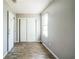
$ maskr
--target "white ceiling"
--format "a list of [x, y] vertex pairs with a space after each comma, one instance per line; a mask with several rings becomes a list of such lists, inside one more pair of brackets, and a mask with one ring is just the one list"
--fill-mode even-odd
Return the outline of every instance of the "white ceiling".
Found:
[[13, 3], [12, 0], [6, 0], [10, 6], [14, 11], [16, 13], [18, 13], [27, 14], [25, 13], [30, 14], [37, 14], [42, 12], [51, 1], [54, 1], [52, 0], [16, 0], [16, 3]]

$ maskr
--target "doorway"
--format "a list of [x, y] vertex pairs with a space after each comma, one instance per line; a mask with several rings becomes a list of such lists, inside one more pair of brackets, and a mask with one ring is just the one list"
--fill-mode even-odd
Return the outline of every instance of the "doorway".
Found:
[[18, 41], [23, 42], [35, 42], [36, 40], [36, 26], [35, 22], [36, 24], [35, 18], [20, 18], [20, 25], [19, 23], [20, 27], [20, 40]]

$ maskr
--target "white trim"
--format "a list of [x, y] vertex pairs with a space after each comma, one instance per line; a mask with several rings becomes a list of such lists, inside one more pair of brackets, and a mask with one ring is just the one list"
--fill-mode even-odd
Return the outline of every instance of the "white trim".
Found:
[[[30, 42], [41, 42], [39, 41], [20, 41], [23, 42], [27, 42], [25, 43]], [[17, 40], [15, 43], [19, 43]]]
[[16, 41], [13, 43], [18, 43], [20, 41]]
[[4, 55], [3, 53], [3, 58], [5, 58], [5, 57], [8, 53], [7, 51]]
[[46, 49], [57, 59], [59, 59], [58, 56], [54, 55], [56, 54], [54, 53], [43, 43], [42, 42], [43, 46], [45, 46]]
[[38, 40], [36, 41], [24, 41], [27, 42], [41, 42]]

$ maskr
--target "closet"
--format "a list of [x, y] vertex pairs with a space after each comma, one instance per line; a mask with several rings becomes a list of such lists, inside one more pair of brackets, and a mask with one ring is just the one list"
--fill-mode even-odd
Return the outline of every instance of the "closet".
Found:
[[20, 28], [19, 29], [20, 38], [19, 41], [22, 42], [26, 42], [35, 41], [36, 37], [36, 32], [35, 19], [33, 18], [20, 18], [19, 21], [20, 22], [19, 25]]
[[40, 42], [40, 17], [36, 17], [38, 16], [34, 17], [17, 17], [17, 38], [16, 42]]

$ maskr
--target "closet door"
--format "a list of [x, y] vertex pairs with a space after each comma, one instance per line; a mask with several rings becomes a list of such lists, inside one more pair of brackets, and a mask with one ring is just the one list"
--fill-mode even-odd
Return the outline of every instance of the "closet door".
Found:
[[11, 51], [12, 47], [13, 49], [14, 43], [14, 17], [15, 17], [12, 12], [9, 12], [8, 19], [8, 43], [7, 41], [8, 45], [8, 51]]
[[19, 32], [20, 36], [19, 35], [20, 39], [19, 41], [22, 42], [26, 42], [26, 36], [27, 38], [26, 33], [26, 18], [21, 18], [19, 19], [20, 23], [20, 31], [19, 29], [20, 33]]
[[27, 41], [30, 42], [36, 41], [35, 38], [36, 40], [35, 32], [36, 34], [35, 29], [35, 19], [33, 18], [28, 18], [27, 23]]

